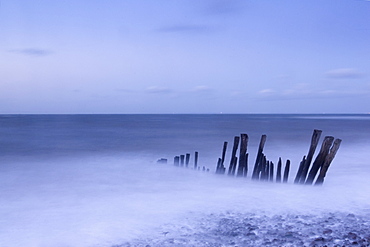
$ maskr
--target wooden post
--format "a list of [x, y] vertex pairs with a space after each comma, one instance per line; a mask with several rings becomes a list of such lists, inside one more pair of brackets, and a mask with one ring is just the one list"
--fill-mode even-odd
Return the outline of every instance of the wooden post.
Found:
[[315, 177], [318, 171], [323, 165], [325, 161], [327, 155], [328, 155], [330, 147], [332, 146], [334, 139], [334, 137], [330, 136], [326, 136], [322, 144], [321, 149], [313, 164], [309, 174], [305, 183], [306, 184], [312, 184]]
[[300, 163], [296, 176], [294, 182], [295, 184], [299, 183], [299, 182], [303, 169], [306, 159], [306, 156], [303, 156], [303, 158], [301, 162]]
[[179, 166], [179, 162], [180, 158], [179, 156], [175, 156], [174, 159], [174, 164], [175, 166]]
[[219, 158], [217, 165], [216, 172], [218, 174], [224, 174], [226, 169], [224, 165], [225, 158], [228, 142], [225, 141], [223, 145], [222, 156], [223, 157]]
[[258, 168], [258, 176], [259, 180], [265, 180], [266, 174], [266, 169], [267, 161], [266, 156], [262, 154], [262, 156], [260, 164]]
[[183, 166], [184, 166], [184, 163], [185, 155], [180, 155], [180, 165]]
[[235, 156], [233, 161], [232, 174], [233, 176], [235, 174], [238, 161], [238, 157]]
[[197, 169], [198, 163], [198, 153], [196, 150], [195, 154], [194, 158], [195, 156], [194, 161], [194, 169]]
[[248, 176], [247, 175], [248, 169], [248, 159], [249, 155], [250, 154], [246, 153], [245, 158], [245, 168], [244, 177]]
[[218, 160], [216, 170], [216, 174], [221, 174], [221, 158], [218, 158]]
[[282, 161], [280, 156], [279, 159], [277, 169], [276, 179], [276, 183], [281, 183], [281, 175]]
[[242, 176], [246, 176], [248, 169], [246, 160], [246, 156], [248, 139], [248, 135], [246, 134], [241, 134], [240, 138], [241, 140], [240, 146], [239, 163], [237, 174], [238, 177]]
[[321, 169], [318, 177], [315, 183], [315, 185], [322, 185], [327, 172], [330, 165], [336, 154], [336, 153], [340, 146], [342, 140], [340, 139], [336, 139], [334, 142], [334, 143], [330, 150], [328, 155], [326, 156], [325, 161]]
[[311, 143], [308, 154], [307, 155], [306, 161], [305, 161], [299, 181], [299, 183], [304, 183], [306, 179], [307, 174], [312, 160], [313, 156], [319, 141], [322, 131], [320, 130], [315, 129], [312, 136]]
[[262, 135], [261, 138], [260, 142], [256, 159], [252, 175], [252, 179], [259, 179], [259, 163], [261, 162], [263, 154], [263, 150], [266, 140], [266, 135]]
[[223, 147], [222, 155], [221, 160], [221, 164], [223, 168], [224, 166], [224, 164], [226, 152], [227, 148], [228, 142], [225, 141]]
[[271, 163], [267, 160], [266, 159], [264, 170], [264, 180], [267, 181], [269, 180], [270, 164]]
[[253, 173], [252, 175], [252, 179], [260, 180], [263, 176], [264, 160], [265, 157], [263, 153], [262, 153], [260, 158], [259, 159], [257, 166], [255, 170], [255, 178], [253, 178]]
[[190, 159], [190, 153], [186, 153], [185, 163], [186, 167], [188, 167]]
[[158, 160], [157, 159], [157, 163], [163, 164], [167, 164], [167, 159], [163, 158], [162, 158]]
[[228, 175], [232, 175], [232, 177], [235, 173], [236, 159], [236, 153], [239, 143], [239, 138], [240, 140], [239, 136], [235, 136], [234, 138], [234, 142], [232, 152], [229, 168], [228, 173]]
[[290, 160], [287, 160], [286, 162], [285, 171], [284, 169], [284, 174], [283, 183], [287, 183], [289, 174], [290, 166]]
[[274, 165], [272, 161], [270, 161], [270, 169], [269, 174], [270, 172], [269, 177], [269, 181], [273, 182], [274, 169]]

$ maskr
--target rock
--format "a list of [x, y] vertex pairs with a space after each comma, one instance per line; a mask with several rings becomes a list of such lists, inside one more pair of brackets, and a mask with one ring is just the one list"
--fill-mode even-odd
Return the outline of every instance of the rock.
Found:
[[324, 229], [323, 234], [328, 235], [332, 234], [333, 231], [330, 229]]

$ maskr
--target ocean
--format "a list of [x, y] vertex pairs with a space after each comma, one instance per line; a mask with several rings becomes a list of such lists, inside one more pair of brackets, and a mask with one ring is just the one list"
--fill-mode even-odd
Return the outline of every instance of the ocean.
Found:
[[[281, 114], [165, 114], [161, 115], [0, 115], [0, 247], [28, 246], [33, 247], [71, 247], [188, 246], [348, 246], [356, 244], [366, 246], [370, 245], [370, 114]], [[293, 181], [303, 156], [308, 154], [313, 129], [322, 130], [319, 146], [326, 135], [342, 139], [341, 145], [332, 163], [322, 186], [295, 185]], [[251, 174], [262, 134], [268, 135], [263, 153], [276, 164], [279, 158], [291, 160], [291, 168], [287, 184], [252, 181]], [[246, 178], [215, 174], [217, 161], [221, 154], [224, 140], [229, 142], [225, 163], [228, 168], [233, 139], [243, 133], [248, 134], [249, 171]], [[182, 155], [191, 153], [189, 168], [173, 166], [174, 156]], [[193, 170], [194, 151], [199, 153], [198, 165], [210, 171]], [[167, 164], [156, 162], [162, 158], [168, 159]], [[321, 146], [316, 149], [315, 158]]]

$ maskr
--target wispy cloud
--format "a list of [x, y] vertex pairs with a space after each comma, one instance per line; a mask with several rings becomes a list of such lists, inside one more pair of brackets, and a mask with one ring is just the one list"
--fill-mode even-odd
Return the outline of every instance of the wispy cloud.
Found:
[[206, 2], [208, 3], [205, 7], [206, 13], [214, 15], [228, 15], [238, 13], [242, 11], [244, 9], [245, 1], [239, 0], [210, 0]]
[[212, 91], [213, 91], [212, 88], [209, 87], [204, 85], [199, 85], [201, 86], [197, 86], [192, 89], [191, 92], [204, 93], [208, 93]]
[[258, 92], [259, 95], [266, 96], [272, 95], [276, 93], [275, 90], [271, 89], [272, 88], [269, 88], [261, 90]]
[[173, 25], [165, 26], [161, 28], [157, 29], [157, 31], [165, 33], [188, 32], [189, 33], [200, 33], [209, 32], [213, 29], [211, 27], [204, 25], [183, 24], [181, 24], [179, 25]]
[[168, 94], [172, 92], [172, 90], [166, 87], [154, 86], [152, 86], [147, 88], [146, 87], [145, 92], [155, 94]]
[[370, 90], [345, 90], [323, 89], [314, 89], [310, 88], [308, 84], [298, 84], [291, 88], [284, 89], [280, 90], [268, 89], [264, 89], [257, 92], [258, 98], [261, 100], [273, 101], [288, 100], [314, 99], [318, 99], [327, 98], [325, 99], [334, 98], [338, 98], [359, 97], [366, 96], [370, 95]]
[[9, 52], [16, 53], [28, 56], [46, 56], [51, 54], [53, 53], [49, 50], [34, 48], [26, 48], [24, 49], [17, 49], [9, 50]]
[[349, 79], [358, 78], [363, 76], [363, 74], [356, 69], [352, 68], [338, 68], [340, 69], [336, 69], [328, 71], [324, 74], [329, 78], [336, 79]]

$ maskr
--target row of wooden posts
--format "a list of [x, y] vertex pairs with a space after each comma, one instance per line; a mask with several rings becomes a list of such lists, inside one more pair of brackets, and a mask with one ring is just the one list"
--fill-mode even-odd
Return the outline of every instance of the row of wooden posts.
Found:
[[[312, 136], [308, 154], [303, 157], [294, 180], [295, 184], [321, 185], [323, 183], [329, 167], [334, 158], [341, 143], [341, 139], [335, 139], [331, 136], [326, 136], [323, 141], [319, 152], [311, 166], [311, 164], [316, 148], [317, 148], [322, 131], [315, 129]], [[239, 136], [235, 136], [228, 170], [225, 166], [225, 159], [228, 143], [225, 141], [223, 145], [222, 154], [217, 163], [216, 170], [216, 174], [226, 174], [226, 169], [229, 176], [247, 177], [248, 169], [248, 161], [249, 153], [247, 153], [248, 139], [248, 135], [243, 133]], [[286, 160], [283, 174], [282, 175], [283, 163], [281, 158], [278, 159], [276, 170], [276, 175], [274, 175], [275, 167], [274, 163], [268, 160], [263, 151], [267, 136], [262, 134], [260, 141], [256, 158], [251, 176], [252, 180], [267, 181], [281, 183], [287, 183], [290, 170], [290, 159]], [[190, 153], [174, 157], [174, 165], [176, 166], [189, 167], [190, 157]], [[198, 152], [195, 152], [194, 165], [194, 169], [199, 170], [198, 161]], [[158, 163], [167, 163], [167, 159], [159, 159]], [[202, 171], [208, 171], [210, 170], [203, 166]], [[237, 152], [239, 145], [239, 157], [237, 157]], [[314, 182], [317, 175], [315, 183]]]
[[[190, 158], [190, 153], [186, 153], [185, 155], [181, 155], [177, 156], [174, 157], [174, 163], [172, 163], [176, 166], [189, 168]], [[198, 166], [198, 161], [199, 153], [196, 151], [195, 150], [194, 157], [194, 164], [193, 169], [197, 170], [201, 170], [201, 168], [202, 167]], [[158, 160], [157, 163], [167, 163], [168, 160], [164, 158], [162, 158]], [[209, 171], [209, 168], [206, 168], [204, 165], [202, 168], [203, 171]]]
[[[247, 153], [248, 135], [246, 134], [242, 134], [234, 137], [234, 142], [228, 171], [228, 175], [235, 176], [235, 172], [237, 177], [246, 177], [248, 172], [248, 158], [249, 154]], [[261, 138], [254, 167], [252, 174], [252, 180], [273, 181], [274, 179], [274, 162], [267, 160], [266, 155], [264, 155], [263, 150], [266, 140], [267, 136], [262, 134]], [[226, 168], [224, 165], [225, 158], [228, 142], [224, 142], [221, 159], [220, 157], [218, 160], [216, 171], [217, 174], [226, 174]], [[282, 160], [280, 157], [279, 159], [276, 171], [276, 182], [280, 183], [282, 179]], [[284, 171], [283, 181], [285, 184], [288, 180], [290, 166], [290, 160], [287, 160]], [[238, 161], [236, 154], [239, 143], [240, 139], [240, 145], [239, 160], [238, 169], [236, 169]]]

